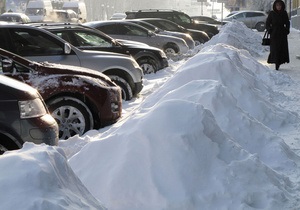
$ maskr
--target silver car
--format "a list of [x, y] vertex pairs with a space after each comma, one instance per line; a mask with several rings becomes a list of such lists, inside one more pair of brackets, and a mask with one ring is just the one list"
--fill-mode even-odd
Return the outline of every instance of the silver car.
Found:
[[267, 15], [265, 12], [259, 11], [238, 11], [240, 12], [235, 12], [231, 15], [228, 16], [224, 18], [224, 21], [232, 21], [234, 20], [239, 21], [244, 23], [248, 28], [255, 29], [260, 32], [264, 31], [266, 26], [265, 22], [266, 22]]
[[188, 52], [189, 48], [187, 44], [183, 39], [176, 37], [165, 35], [160, 35], [148, 30], [148, 29], [137, 24], [121, 20], [111, 20], [107, 21], [94, 21], [85, 23], [83, 24], [97, 29], [116, 39], [123, 39], [141, 42], [145, 43], [151, 46], [156, 47], [161, 49], [169, 56], [177, 54], [184, 54]]
[[115, 83], [121, 87], [122, 91], [122, 98], [125, 100], [130, 100], [142, 90], [143, 84], [143, 72], [138, 63], [130, 56], [116, 53], [99, 51], [81, 50], [71, 45], [61, 38], [43, 29], [28, 25], [4, 24], [0, 24], [0, 48], [2, 48], [27, 58], [34, 61], [42, 62], [46, 61], [54, 63], [85, 67], [102, 72], [111, 78]]

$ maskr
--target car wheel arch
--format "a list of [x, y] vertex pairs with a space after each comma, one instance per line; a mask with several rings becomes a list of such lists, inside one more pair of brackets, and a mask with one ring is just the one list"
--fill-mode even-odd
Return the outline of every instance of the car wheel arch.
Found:
[[0, 145], [0, 154], [2, 154], [4, 152], [2, 147], [6, 148], [7, 150], [11, 150], [20, 149], [22, 147], [22, 143], [19, 141], [17, 136], [4, 129], [1, 129], [0, 132], [0, 140], [1, 138]]
[[[49, 110], [51, 115], [57, 120], [59, 120], [59, 116], [55, 116], [54, 113], [60, 107], [66, 108], [71, 107], [75, 108], [76, 112], [77, 112], [84, 117], [85, 128], [84, 131], [85, 132], [88, 130], [93, 129], [98, 118], [98, 115], [95, 114], [93, 107], [90, 103], [84, 96], [82, 97], [77, 97], [73, 94], [74, 95], [67, 95], [69, 96], [64, 95], [53, 97], [45, 102]], [[59, 126], [61, 125], [58, 122]]]
[[111, 69], [109, 70], [108, 70], [101, 72], [105, 74], [109, 77], [114, 81], [115, 78], [118, 77], [126, 81], [129, 85], [131, 89], [132, 94], [135, 95], [136, 93], [135, 94], [135, 89], [134, 82], [131, 75], [127, 72], [123, 70], [117, 69]]
[[166, 44], [163, 46], [163, 48], [165, 53], [167, 54], [167, 52], [168, 54], [167, 49], [173, 49], [175, 53], [178, 53], [180, 49], [179, 50], [179, 46], [175, 43], [170, 42]]

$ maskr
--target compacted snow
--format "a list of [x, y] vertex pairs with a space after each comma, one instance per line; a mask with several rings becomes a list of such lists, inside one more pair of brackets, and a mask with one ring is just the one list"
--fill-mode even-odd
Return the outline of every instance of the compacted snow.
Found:
[[60, 210], [65, 209], [159, 210], [238, 209], [300, 209], [299, 195], [300, 159], [299, 147], [300, 121], [299, 115], [300, 97], [298, 93], [300, 77], [300, 62], [295, 58], [300, 48], [291, 44], [299, 39], [300, 32], [292, 29], [289, 36], [291, 63], [281, 66], [280, 71], [274, 70], [274, 66], [266, 64], [269, 47], [261, 46], [262, 33], [250, 30], [237, 21], [224, 26], [219, 33], [208, 42], [194, 50], [178, 61], [170, 61], [170, 67], [153, 74], [145, 75], [144, 81], [145, 87], [139, 97], [123, 104], [123, 116], [117, 123], [99, 130], [91, 130], [81, 137], [76, 136], [60, 141], [57, 147], [27, 143], [20, 150], [7, 152], [0, 157], [0, 209], [42, 209]]

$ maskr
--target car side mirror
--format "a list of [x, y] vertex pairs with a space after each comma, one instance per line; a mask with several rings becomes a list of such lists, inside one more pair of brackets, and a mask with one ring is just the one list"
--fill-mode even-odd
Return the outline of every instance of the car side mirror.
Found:
[[2, 60], [2, 69], [3, 73], [13, 73], [13, 61], [10, 59], [6, 58]]
[[65, 43], [64, 46], [64, 53], [66, 54], [70, 54], [72, 49], [69, 43]]

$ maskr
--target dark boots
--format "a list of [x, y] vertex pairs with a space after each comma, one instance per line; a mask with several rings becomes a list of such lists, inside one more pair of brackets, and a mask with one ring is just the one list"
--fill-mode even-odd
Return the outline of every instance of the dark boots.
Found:
[[279, 70], [280, 64], [277, 64], [276, 62], [275, 66], [276, 70]]

